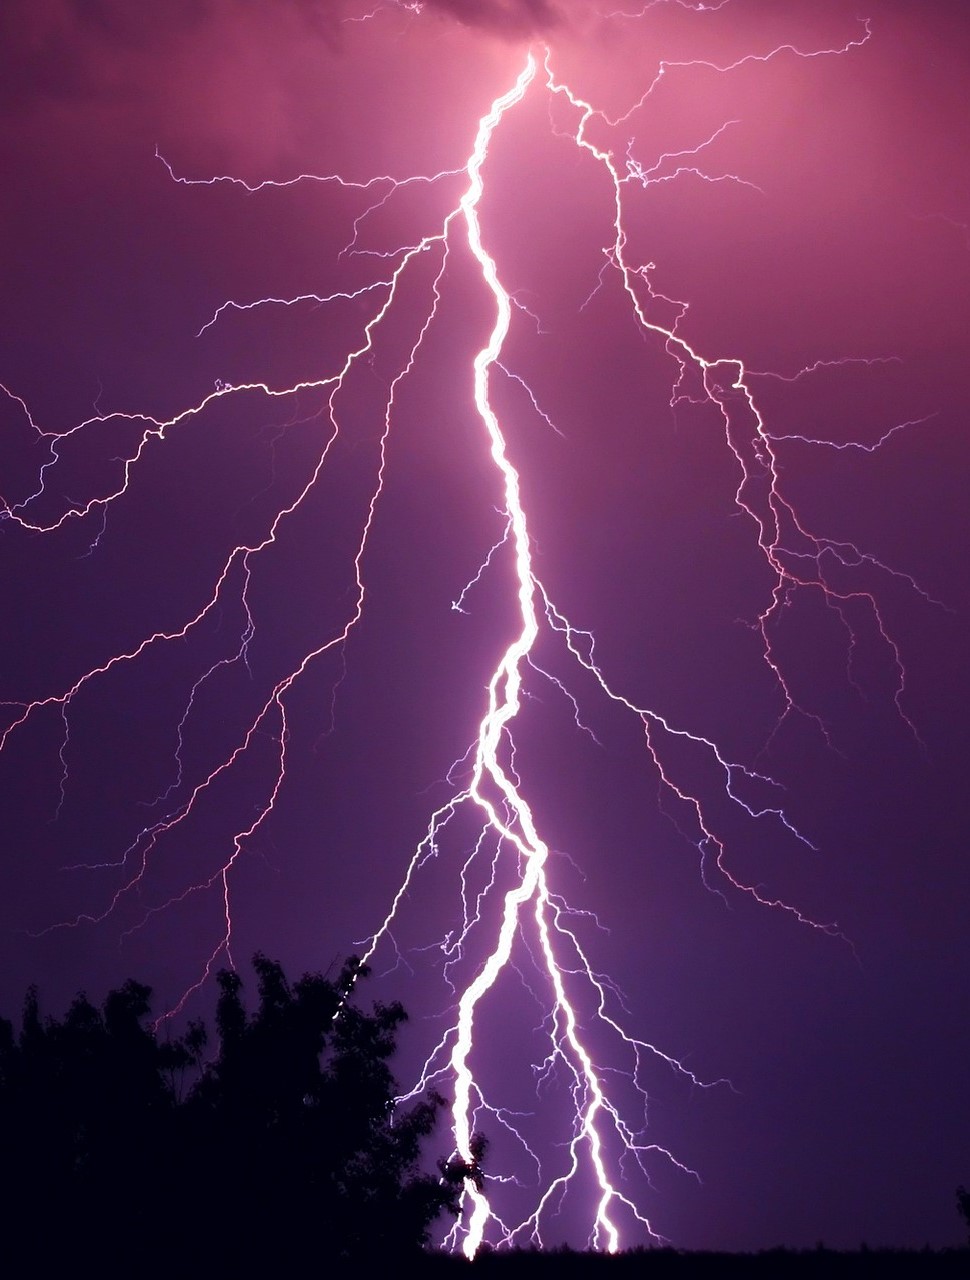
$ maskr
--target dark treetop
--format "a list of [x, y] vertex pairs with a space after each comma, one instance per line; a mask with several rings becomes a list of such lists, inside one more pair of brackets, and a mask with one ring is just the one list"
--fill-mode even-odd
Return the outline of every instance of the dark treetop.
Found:
[[180, 1040], [161, 1040], [147, 1024], [150, 989], [132, 981], [110, 993], [100, 1010], [79, 994], [63, 1020], [41, 1018], [34, 989], [27, 996], [20, 1035], [8, 1021], [0, 1021], [0, 1116], [9, 1189], [3, 1205], [8, 1239], [30, 1240], [35, 1261], [92, 1255], [104, 1262], [137, 1263], [138, 1273], [173, 1265], [250, 1267], [261, 1261], [405, 1254], [421, 1249], [441, 1212], [456, 1212], [462, 1177], [478, 1175], [453, 1161], [430, 1175], [419, 1168], [420, 1143], [431, 1132], [442, 1098], [432, 1095], [405, 1111], [394, 1107], [395, 1082], [388, 1066], [404, 1011], [399, 1004], [379, 1005], [367, 1014], [346, 1001], [361, 969], [350, 962], [335, 981], [310, 973], [291, 985], [279, 964], [257, 954], [258, 1009], [249, 1015], [242, 1001], [243, 979], [235, 972], [220, 973], [214, 1046], [198, 1022]]

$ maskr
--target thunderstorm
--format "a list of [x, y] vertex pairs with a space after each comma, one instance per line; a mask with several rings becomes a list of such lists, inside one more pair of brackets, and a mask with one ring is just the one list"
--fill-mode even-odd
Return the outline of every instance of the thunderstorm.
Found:
[[[949, 672], [962, 588], [941, 571], [944, 542], [904, 519], [933, 484], [943, 513], [954, 416], [946, 354], [968, 268], [959, 193], [912, 172], [924, 204], [886, 214], [872, 98], [906, 32], [841, 5], [655, 2], [629, 12], [590, 5], [387, 3], [289, 11], [277, 29], [262, 7], [208, 16], [193, 33], [165, 27], [151, 50], [135, 18], [78, 28], [76, 90], [22, 92], [4, 126], [5, 146], [24, 149], [25, 193], [9, 214], [26, 246], [4, 319], [26, 331], [2, 366], [1, 515], [8, 634], [0, 729], [12, 983], [50, 974], [69, 993], [98, 974], [146, 967], [173, 1028], [205, 1003], [216, 971], [272, 946], [310, 969], [353, 951], [412, 1014], [400, 1070], [403, 1106], [435, 1089], [449, 1098], [447, 1156], [483, 1165], [442, 1245], [457, 1251], [566, 1243], [607, 1251], [682, 1238], [726, 1248], [819, 1238], [810, 1215], [772, 1191], [748, 1227], [731, 1186], [738, 1161], [781, 1188], [774, 1133], [802, 1096], [810, 1182], [845, 1158], [811, 1108], [841, 1116], [839, 1002], [872, 1008], [867, 967], [880, 952], [863, 907], [873, 870], [845, 851], [886, 847], [891, 876], [908, 882], [899, 815], [924, 808], [923, 839], [951, 849], [939, 757], [957, 744], [947, 700], [921, 671]], [[54, 4], [19, 32], [30, 85], [64, 34]], [[944, 920], [960, 919], [949, 854], [932, 854]], [[927, 987], [950, 956], [946, 923], [925, 943]], [[873, 1028], [845, 1073], [859, 1083], [880, 1040]], [[892, 259], [896, 306], [866, 295]], [[757, 1070], [744, 1065], [753, 1044], [792, 1045]], [[898, 223], [912, 266], [880, 241]], [[51, 314], [51, 351], [37, 361], [41, 314]], [[713, 1175], [716, 1211], [690, 1226]]]

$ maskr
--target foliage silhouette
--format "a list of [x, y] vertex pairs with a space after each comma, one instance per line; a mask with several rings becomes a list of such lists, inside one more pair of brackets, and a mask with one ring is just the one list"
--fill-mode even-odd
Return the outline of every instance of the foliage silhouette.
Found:
[[970, 1228], [970, 1191], [961, 1184], [956, 1191], [957, 1207], [967, 1227]]
[[131, 981], [109, 995], [100, 1011], [79, 994], [62, 1021], [41, 1018], [34, 989], [27, 996], [19, 1036], [9, 1022], [0, 1019], [0, 1121], [10, 1193], [5, 1200], [9, 1231], [32, 1234], [39, 1254], [76, 1254], [79, 1240], [96, 1237], [101, 1261], [151, 1247], [158, 1273], [191, 1257], [195, 1265], [254, 1266], [264, 1259], [397, 1257], [425, 1246], [438, 1215], [457, 1212], [463, 1180], [480, 1178], [480, 1142], [474, 1166], [442, 1161], [436, 1175], [422, 1171], [419, 1155], [444, 1100], [434, 1093], [405, 1111], [394, 1107], [395, 1083], [389, 1065], [404, 1012], [400, 1004], [378, 1005], [365, 1014], [348, 999], [364, 970], [349, 961], [335, 982], [313, 973], [290, 985], [279, 963], [255, 956], [258, 1008], [247, 1014], [238, 973], [220, 972], [215, 1044], [207, 1057], [207, 1031], [198, 1023], [174, 1043], [161, 1040], [148, 1027], [150, 989]]

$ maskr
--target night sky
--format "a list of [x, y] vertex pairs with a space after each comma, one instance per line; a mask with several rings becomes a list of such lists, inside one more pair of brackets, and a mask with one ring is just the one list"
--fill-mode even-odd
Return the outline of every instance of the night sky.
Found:
[[[614, 194], [606, 168], [574, 141], [580, 113], [538, 78], [496, 129], [483, 171], [482, 240], [516, 306], [490, 390], [527, 511], [534, 572], [617, 694], [651, 720], [609, 698], [548, 625], [540, 631], [505, 754], [550, 851], [546, 874], [620, 1029], [683, 1064], [643, 1051], [639, 1081], [650, 1097], [644, 1141], [673, 1153], [611, 1159], [614, 1180], [661, 1236], [684, 1248], [957, 1244], [956, 1184], [970, 1180], [969, 881], [966, 870], [967, 655], [966, 340], [970, 294], [970, 13], [962, 2], [764, 0], [612, 7], [547, 0], [428, 0], [423, 5], [212, 0], [7, 0], [0, 11], [0, 557], [0, 697], [7, 734], [0, 757], [0, 1008], [11, 1016], [34, 981], [50, 1013], [133, 975], [153, 985], [157, 1010], [211, 1017], [212, 971], [263, 950], [296, 975], [362, 951], [385, 917], [432, 816], [464, 787], [494, 668], [520, 628], [503, 490], [473, 398], [472, 362], [494, 326], [495, 306], [460, 221], [400, 271], [393, 303], [335, 393], [334, 379], [389, 297], [381, 283], [458, 207], [480, 118], [546, 45], [555, 78], [601, 110], [587, 132], [622, 174], [626, 258], [654, 330], [639, 324], [614, 257]], [[396, 1067], [405, 1088], [449, 1024], [456, 996], [479, 970], [518, 862], [466, 804], [436, 840], [376, 953], [364, 998], [400, 999], [411, 1013]], [[550, 1013], [533, 934], [522, 927], [507, 971], [477, 1020], [475, 1066], [493, 1108], [477, 1119], [490, 1141], [496, 1205], [511, 1224], [530, 1214], [539, 1194], [535, 1160], [507, 1131], [515, 1117], [550, 1179], [567, 1163], [569, 1078], [560, 1061], [542, 1073]], [[573, 971], [566, 976], [592, 1057], [625, 1123], [640, 1132], [645, 1108], [628, 1080], [630, 1045], [597, 1019], [592, 989]], [[542, 1219], [547, 1243], [590, 1238], [592, 1181], [586, 1169]], [[781, 585], [750, 511], [784, 511]], [[661, 327], [708, 361], [720, 408]], [[480, 920], [453, 963], [463, 886]], [[383, 474], [358, 569], [365, 593], [358, 621], [355, 557]], [[623, 1209], [622, 1245], [650, 1239]]]

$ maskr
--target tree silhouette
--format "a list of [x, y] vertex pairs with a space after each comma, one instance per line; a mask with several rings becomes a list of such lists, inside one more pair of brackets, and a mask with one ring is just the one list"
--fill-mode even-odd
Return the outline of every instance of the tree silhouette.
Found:
[[405, 1110], [394, 1106], [396, 1087], [389, 1065], [404, 1012], [399, 1004], [380, 1005], [367, 1014], [348, 999], [364, 970], [350, 961], [335, 982], [313, 973], [290, 985], [279, 963], [255, 956], [258, 1004], [251, 1015], [243, 1005], [243, 979], [235, 972], [220, 972], [215, 1044], [210, 1048], [204, 1027], [194, 1023], [180, 1040], [163, 1042], [147, 1026], [150, 990], [132, 981], [110, 993], [100, 1011], [80, 994], [62, 1021], [40, 1018], [36, 991], [28, 992], [19, 1037], [10, 1023], [0, 1020], [0, 1125], [10, 1192], [4, 1206], [17, 1233], [32, 1233], [40, 1253], [75, 1252], [79, 1239], [98, 1239], [101, 1260], [114, 1254], [120, 1262], [150, 1242], [160, 1270], [191, 1257], [198, 1265], [251, 1266], [264, 1258], [372, 1258], [416, 1251], [428, 1243], [432, 1226], [442, 1212], [456, 1213], [463, 1179], [480, 1177], [479, 1167], [442, 1161], [436, 1174], [421, 1169], [421, 1150], [444, 1100], [433, 1094]]
[[956, 1191], [957, 1206], [959, 1212], [963, 1218], [966, 1226], [970, 1229], [970, 1191], [961, 1184]]

